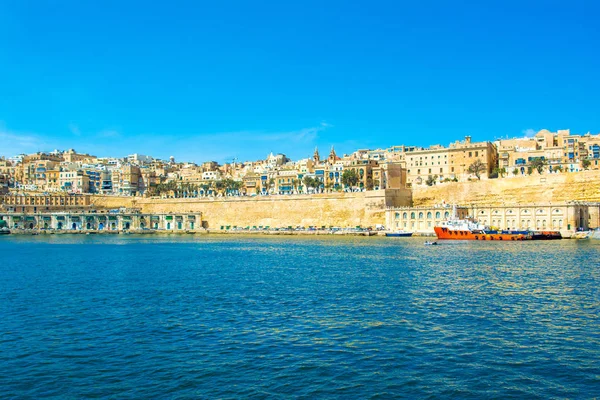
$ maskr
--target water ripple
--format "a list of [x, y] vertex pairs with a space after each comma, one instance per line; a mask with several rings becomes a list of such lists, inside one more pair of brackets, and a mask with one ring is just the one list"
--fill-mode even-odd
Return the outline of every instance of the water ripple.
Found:
[[152, 238], [129, 236], [4, 237], [0, 241], [0, 251], [6, 256], [0, 266], [0, 398], [157, 398], [316, 398], [381, 398], [399, 397], [446, 398], [595, 398], [600, 394], [599, 271], [595, 263], [600, 247], [596, 242], [497, 243], [447, 242], [431, 250], [418, 239], [392, 240], [383, 238], [221, 237]]

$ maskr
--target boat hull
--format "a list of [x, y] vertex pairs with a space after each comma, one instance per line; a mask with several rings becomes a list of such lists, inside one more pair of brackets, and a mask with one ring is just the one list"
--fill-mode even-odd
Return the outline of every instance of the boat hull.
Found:
[[388, 237], [410, 237], [414, 234], [411, 232], [401, 232], [403, 233], [398, 232], [395, 232], [391, 233], [386, 233], [385, 236]]
[[520, 233], [514, 234], [510, 233], [494, 232], [496, 233], [476, 232], [468, 230], [451, 230], [445, 227], [434, 227], [434, 230], [439, 240], [480, 240], [487, 241], [485, 240], [494, 241], [516, 241], [531, 240], [533, 236]]
[[532, 240], [553, 240], [562, 239], [562, 236], [560, 232], [556, 231], [533, 231], [535, 232], [531, 232], [532, 238]]

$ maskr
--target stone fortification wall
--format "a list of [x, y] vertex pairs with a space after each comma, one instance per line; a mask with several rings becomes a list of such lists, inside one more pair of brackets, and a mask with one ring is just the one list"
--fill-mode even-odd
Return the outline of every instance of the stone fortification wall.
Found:
[[547, 174], [539, 175], [511, 177], [469, 182], [452, 182], [435, 185], [431, 187], [421, 186], [413, 188], [413, 196], [414, 206], [433, 206], [444, 201], [448, 204], [491, 206], [492, 205], [503, 205], [565, 203], [571, 201], [600, 202], [600, 171], [585, 171], [576, 173]]
[[411, 202], [410, 189], [391, 189], [385, 190], [355, 193], [337, 193], [313, 195], [279, 196], [235, 197], [208, 199], [167, 199], [103, 196], [92, 196], [92, 207], [110, 209], [122, 207], [139, 208], [145, 213], [194, 212], [201, 212], [203, 221], [207, 224], [209, 229], [218, 229], [222, 226], [269, 226], [273, 227], [296, 226], [337, 226], [341, 227], [372, 226], [385, 223], [385, 211], [387, 207], [409, 206]]

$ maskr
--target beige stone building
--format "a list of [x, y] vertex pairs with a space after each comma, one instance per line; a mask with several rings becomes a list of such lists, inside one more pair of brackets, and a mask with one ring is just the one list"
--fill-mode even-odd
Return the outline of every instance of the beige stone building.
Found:
[[487, 179], [497, 164], [497, 154], [496, 147], [490, 142], [479, 142], [475, 143], [471, 142], [471, 138], [468, 135], [463, 142], [458, 141], [447, 147], [436, 145], [426, 149], [419, 149], [405, 153], [404, 156], [407, 172], [407, 184], [415, 185], [424, 184], [430, 176], [437, 181], [443, 181], [446, 179], [456, 179], [461, 180], [476, 179], [475, 175], [468, 172], [470, 165], [476, 161], [480, 161], [484, 165], [484, 169], [481, 174], [482, 179]]
[[91, 204], [89, 195], [60, 195], [56, 194], [54, 195], [10, 195], [0, 196], [0, 210], [7, 212], [21, 212], [30, 213], [46, 211], [60, 211], [78, 209], [88, 209]]
[[588, 133], [584, 135], [572, 135], [569, 130], [560, 130], [553, 132], [546, 130], [541, 130], [535, 136], [528, 138], [503, 139], [496, 141], [499, 157], [499, 168], [504, 168], [507, 176], [522, 175], [529, 174], [532, 160], [539, 158], [545, 160], [546, 165], [542, 173], [572, 172], [578, 172], [584, 169], [600, 169], [600, 135], [592, 135]]
[[[459, 206], [455, 208], [457, 218], [471, 217], [483, 224], [499, 230], [559, 230], [565, 232], [571, 232], [581, 229], [596, 229], [600, 223], [598, 219], [600, 203], [578, 203], [574, 203], [489, 206]], [[418, 232], [433, 233], [434, 227], [453, 217], [454, 213], [453, 207], [415, 207], [393, 208], [388, 209], [386, 213], [386, 224], [389, 229], [400, 229]]]

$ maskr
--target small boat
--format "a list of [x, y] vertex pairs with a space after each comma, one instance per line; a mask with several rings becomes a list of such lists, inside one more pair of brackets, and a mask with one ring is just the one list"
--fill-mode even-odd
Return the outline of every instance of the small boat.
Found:
[[597, 229], [590, 231], [589, 235], [587, 236], [591, 239], [595, 239], [596, 240], [600, 239], [600, 228], [597, 228]]
[[551, 240], [562, 239], [562, 234], [558, 231], [531, 231], [530, 233], [532, 237], [532, 240]]
[[6, 235], [11, 233], [12, 232], [8, 229], [6, 221], [0, 219], [0, 235]]
[[385, 235], [387, 237], [411, 237], [413, 234], [413, 232], [401, 231], [397, 231], [393, 232], [386, 232]]
[[435, 241], [431, 242], [433, 241], [427, 241], [423, 244], [428, 245], [437, 245], [439, 244]]

